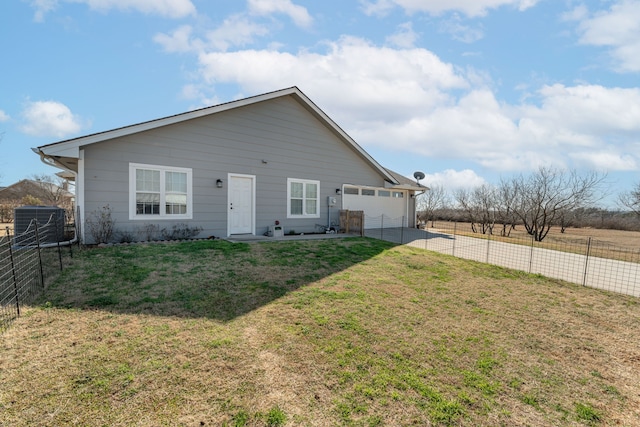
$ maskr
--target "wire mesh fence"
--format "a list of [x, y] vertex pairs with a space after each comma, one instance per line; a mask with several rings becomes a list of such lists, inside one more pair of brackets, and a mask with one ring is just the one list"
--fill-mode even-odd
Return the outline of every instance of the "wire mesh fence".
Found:
[[[59, 241], [52, 244], [52, 236], [56, 234], [60, 227], [59, 219], [51, 217], [47, 223], [41, 224], [36, 220], [31, 221], [26, 230], [18, 234], [12, 234], [10, 229], [6, 228], [4, 235], [0, 237], [0, 333], [4, 332], [16, 318], [20, 316], [23, 305], [33, 302], [41, 294], [45, 287], [46, 279], [52, 276], [55, 271], [59, 271], [63, 269], [62, 247]], [[69, 244], [69, 254], [72, 248]]]
[[640, 248], [623, 247], [589, 237], [548, 236], [541, 243], [525, 233], [517, 233], [504, 235], [476, 232], [466, 223], [437, 222], [424, 229], [406, 228], [406, 218], [376, 217], [365, 216], [364, 235], [370, 237], [451, 255], [457, 257], [519, 270], [595, 288], [636, 296], [640, 295]]

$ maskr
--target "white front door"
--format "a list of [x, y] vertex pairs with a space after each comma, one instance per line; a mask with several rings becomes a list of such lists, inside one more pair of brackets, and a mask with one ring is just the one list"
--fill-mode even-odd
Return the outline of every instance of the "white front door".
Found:
[[254, 217], [255, 219], [255, 208], [254, 204], [255, 198], [255, 177], [250, 175], [237, 175], [229, 174], [228, 202], [228, 234], [255, 234]]

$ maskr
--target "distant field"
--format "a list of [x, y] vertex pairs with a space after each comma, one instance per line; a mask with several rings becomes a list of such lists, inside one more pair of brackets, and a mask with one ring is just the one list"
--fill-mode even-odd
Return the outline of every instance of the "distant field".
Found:
[[432, 426], [640, 426], [640, 300], [413, 248], [363, 237], [325, 240], [268, 242], [251, 244], [207, 241], [119, 246], [78, 251], [65, 259], [66, 267], [37, 305], [25, 308], [25, 312], [0, 339], [0, 425], [23, 426], [37, 425], [184, 426]]
[[[586, 242], [589, 237], [601, 243], [619, 246], [631, 250], [640, 250], [640, 232], [636, 231], [612, 230], [607, 229], [585, 228], [567, 228], [562, 234], [559, 227], [552, 227], [548, 235], [544, 240], [548, 242], [559, 242], [571, 244]], [[510, 232], [510, 238], [513, 240], [530, 238], [523, 226], [520, 225]], [[480, 232], [473, 234], [469, 223], [456, 223], [455, 225], [457, 232], [463, 233], [473, 236], [481, 236]], [[430, 221], [427, 229], [434, 228], [452, 230], [454, 226], [454, 222], [440, 221], [435, 221], [433, 228]], [[501, 229], [501, 225], [497, 225], [494, 229], [494, 237], [498, 237]]]
[[500, 235], [501, 226], [496, 225], [493, 235], [482, 234], [479, 225], [476, 229], [477, 233], [473, 232], [469, 223], [456, 223], [444, 221], [436, 221], [433, 225], [429, 222], [427, 230], [467, 236], [482, 239], [489, 239], [503, 242], [528, 246], [535, 243], [535, 247], [585, 255], [588, 251], [590, 256], [633, 262], [639, 262], [640, 256], [640, 232], [632, 231], [612, 230], [588, 228], [568, 228], [562, 234], [559, 227], [553, 227], [546, 237], [540, 242], [532, 242], [532, 238], [520, 224], [505, 237]]

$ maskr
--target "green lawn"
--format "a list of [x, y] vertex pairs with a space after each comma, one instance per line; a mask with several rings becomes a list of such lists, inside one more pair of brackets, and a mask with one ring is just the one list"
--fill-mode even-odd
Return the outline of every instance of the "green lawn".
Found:
[[52, 425], [227, 426], [405, 426], [416, 425], [511, 426], [640, 425], [640, 299], [598, 291], [540, 277], [366, 238], [337, 239], [244, 244], [219, 241], [144, 244], [75, 251], [59, 277], [50, 285], [37, 305], [29, 308], [0, 339], [0, 426]]

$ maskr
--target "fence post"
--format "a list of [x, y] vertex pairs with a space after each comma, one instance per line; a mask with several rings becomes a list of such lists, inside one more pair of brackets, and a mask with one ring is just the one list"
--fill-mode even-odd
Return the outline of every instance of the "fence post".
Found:
[[456, 236], [457, 222], [458, 221], [454, 222], [453, 236], [454, 236], [453, 240], [452, 251], [452, 256], [455, 256], [455, 250]]
[[84, 241], [82, 240], [83, 228], [81, 221], [82, 219], [81, 215], [80, 206], [77, 206], [75, 214], [74, 222], [76, 237], [80, 248], [81, 243], [84, 244]]
[[[57, 243], [58, 256], [59, 260], [60, 270], [61, 272], [63, 270], [62, 257], [60, 241], [60, 237], [59, 235], [56, 239]], [[63, 234], [62, 238], [64, 238], [64, 234], [65, 232], [64, 228], [65, 220], [67, 218], [63, 218], [62, 222], [62, 226]], [[56, 220], [56, 226], [58, 227], [59, 225]]]
[[591, 241], [591, 237], [588, 237], [586, 252], [583, 280], [582, 286], [586, 286], [586, 282], [587, 274], [588, 264], [590, 253]]
[[534, 237], [535, 236], [531, 235], [530, 255], [529, 268], [529, 272], [531, 275], [532, 271], [532, 267], [534, 248]]
[[405, 218], [406, 217], [402, 216], [402, 222], [401, 231], [401, 235], [400, 244], [404, 244], [403, 240], [404, 230], [404, 222]]
[[383, 240], [384, 240], [384, 214], [382, 214], [381, 217], [381, 232], [380, 239]]
[[486, 259], [485, 263], [488, 264], [489, 264], [489, 259], [490, 245], [490, 241], [491, 233], [489, 232], [487, 236], [487, 246], [486, 255]]
[[7, 226], [6, 231], [7, 237], [9, 240], [8, 244], [9, 254], [11, 266], [12, 276], [14, 288], [14, 292], [16, 303], [17, 315], [20, 316], [19, 294], [18, 290], [15, 263], [12, 248], [12, 244], [10, 240], [9, 228]]
[[38, 256], [38, 260], [40, 269], [41, 286], [44, 290], [44, 277], [42, 261], [41, 250], [39, 231], [38, 222], [36, 218], [35, 223], [35, 232], [36, 244]]
[[427, 224], [425, 224], [425, 228], [424, 229], [425, 233], [424, 246], [425, 251], [427, 248], [428, 241], [429, 237], [428, 228]]

